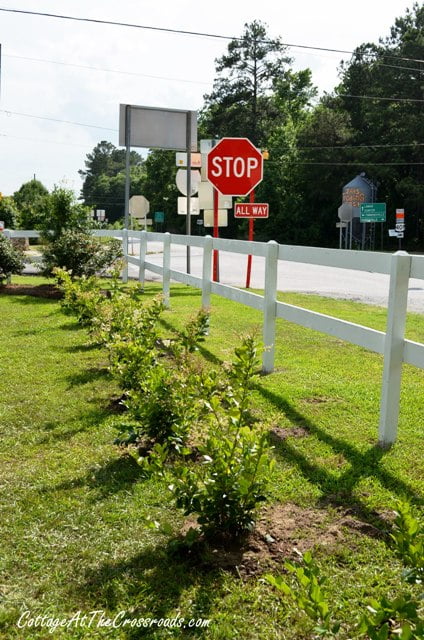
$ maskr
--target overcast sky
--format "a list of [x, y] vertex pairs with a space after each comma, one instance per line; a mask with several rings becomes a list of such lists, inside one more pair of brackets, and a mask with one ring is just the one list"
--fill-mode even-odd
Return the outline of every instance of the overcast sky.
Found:
[[[228, 40], [193, 36], [0, 12], [0, 42], [2, 46], [2, 67], [0, 109], [0, 193], [11, 194], [34, 175], [50, 189], [56, 184], [64, 183], [79, 193], [81, 183], [77, 170], [83, 168], [85, 157], [100, 140], [108, 140], [118, 146], [118, 115], [120, 103], [197, 110], [202, 107], [204, 94], [211, 90], [215, 72], [215, 59], [225, 53]], [[396, 17], [404, 15], [407, 7], [412, 7], [412, 0], [357, 0], [353, 3], [340, 0], [300, 0], [296, 2], [284, 0], [176, 0], [89, 0], [18, 0], [14, 3], [0, 0], [0, 7], [100, 19], [231, 36], [241, 36], [244, 24], [257, 19], [267, 24], [270, 37], [280, 36], [285, 43], [350, 50], [364, 42], [377, 42], [380, 37], [387, 37]], [[308, 67], [312, 69], [314, 83], [320, 92], [332, 90], [338, 81], [337, 70], [343, 54], [290, 48], [294, 69]], [[28, 117], [37, 116], [81, 123], [77, 125]], [[96, 67], [103, 70], [88, 69], [83, 67]]]

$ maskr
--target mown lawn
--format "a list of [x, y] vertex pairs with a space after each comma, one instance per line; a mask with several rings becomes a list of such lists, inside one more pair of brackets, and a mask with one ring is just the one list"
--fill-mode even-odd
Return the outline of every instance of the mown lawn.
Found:
[[[370, 597], [392, 596], [399, 591], [401, 566], [389, 543], [387, 533], [395, 501], [401, 497], [413, 503], [417, 513], [424, 513], [424, 458], [422, 454], [424, 423], [424, 372], [405, 365], [404, 369], [398, 443], [387, 452], [376, 448], [382, 357], [341, 341], [279, 321], [274, 375], [259, 378], [252, 396], [252, 411], [260, 424], [271, 431], [277, 463], [268, 487], [271, 507], [264, 511], [261, 527], [279, 536], [284, 553], [259, 558], [257, 571], [244, 572], [245, 559], [234, 569], [199, 563], [168, 548], [169, 537], [146, 528], [146, 516], [172, 526], [177, 536], [185, 519], [171, 505], [167, 487], [158, 479], [143, 480], [134, 460], [113, 444], [122, 415], [117, 414], [111, 401], [121, 393], [108, 372], [107, 353], [92, 343], [73, 318], [62, 315], [58, 301], [32, 297], [0, 295], [2, 338], [0, 345], [0, 482], [1, 488], [0, 639], [83, 638], [194, 638], [260, 640], [312, 638], [310, 621], [288, 600], [281, 600], [261, 579], [261, 569], [279, 574], [285, 555], [293, 554], [293, 547], [312, 548], [328, 584], [329, 598], [344, 623], [338, 637], [346, 640]], [[230, 360], [239, 336], [260, 325], [260, 313], [213, 296], [210, 333], [201, 352], [213, 367]], [[385, 309], [298, 294], [283, 294], [284, 301], [385, 330]], [[91, 625], [79, 623], [78, 613], [87, 614], [97, 610], [112, 618], [124, 611], [127, 619], [160, 618], [210, 619], [208, 628], [109, 627], [99, 624], [101, 613]], [[172, 286], [171, 309], [163, 315], [163, 333], [169, 335], [194, 315], [200, 304], [200, 293], [187, 287]], [[52, 636], [46, 626], [23, 626], [23, 622], [39, 615], [74, 621], [68, 628], [58, 628]], [[411, 314], [408, 319], [408, 338], [424, 342], [424, 317]], [[146, 286], [146, 299], [161, 293], [157, 284]], [[14, 278], [14, 282], [42, 283], [42, 278]], [[25, 610], [31, 612], [18, 627], [18, 621]], [[255, 550], [250, 549], [250, 567], [255, 561]], [[279, 512], [279, 531], [272, 518]]]

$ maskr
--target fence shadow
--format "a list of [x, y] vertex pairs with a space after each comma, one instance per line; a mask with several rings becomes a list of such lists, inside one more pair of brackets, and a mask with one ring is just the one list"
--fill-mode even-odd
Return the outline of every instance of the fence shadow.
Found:
[[[275, 452], [281, 459], [297, 466], [305, 477], [312, 483], [318, 486], [322, 492], [321, 505], [331, 504], [335, 506], [351, 506], [355, 511], [357, 516], [367, 523], [375, 524], [376, 520], [381, 520], [379, 515], [368, 507], [353, 492], [361, 479], [368, 477], [375, 477], [385, 489], [394, 493], [400, 498], [407, 499], [413, 503], [420, 505], [424, 504], [424, 499], [415, 491], [413, 487], [382, 467], [381, 462], [389, 452], [376, 445], [370, 446], [364, 453], [346, 440], [333, 435], [317, 425], [306, 416], [299, 412], [287, 399], [265, 388], [261, 384], [256, 384], [255, 389], [284, 414], [293, 425], [300, 426], [321, 441], [331, 447], [334, 452], [342, 455], [351, 466], [346, 472], [337, 477], [333, 476], [325, 467], [312, 462], [286, 439], [275, 442]], [[387, 523], [383, 521], [379, 523], [385, 527]]]

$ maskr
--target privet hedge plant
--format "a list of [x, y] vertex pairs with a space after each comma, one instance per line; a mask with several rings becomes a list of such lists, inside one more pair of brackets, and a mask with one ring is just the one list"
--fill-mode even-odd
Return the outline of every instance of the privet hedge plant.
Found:
[[66, 229], [58, 236], [52, 239], [44, 251], [43, 258], [43, 274], [48, 277], [52, 275], [55, 267], [64, 268], [71, 274], [72, 278], [84, 276], [88, 277], [99, 273], [103, 273], [123, 257], [120, 240], [112, 239], [105, 242], [98, 238], [92, 236], [88, 230]]
[[257, 346], [253, 337], [249, 336], [235, 352], [236, 357], [225, 389], [218, 392], [213, 380], [212, 385], [204, 384], [215, 390], [209, 398], [204, 397], [203, 401], [208, 411], [209, 427], [204, 444], [199, 447], [200, 463], [191, 466], [182, 464], [175, 469], [175, 481], [169, 486], [175, 497], [177, 506], [184, 510], [185, 515], [195, 514], [202, 531], [208, 537], [227, 539], [239, 536], [253, 528], [258, 506], [267, 499], [265, 493], [268, 477], [273, 465], [269, 452], [266, 435], [250, 427], [248, 421], [249, 394], [257, 365]]

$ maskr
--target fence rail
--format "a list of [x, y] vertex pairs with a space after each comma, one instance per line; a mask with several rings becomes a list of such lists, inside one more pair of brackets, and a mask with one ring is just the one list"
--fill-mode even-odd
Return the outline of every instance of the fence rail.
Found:
[[[139, 267], [138, 278], [143, 284], [146, 270], [161, 275], [165, 305], [170, 305], [170, 280], [186, 284], [202, 290], [202, 307], [209, 308], [211, 294], [215, 294], [263, 312], [263, 341], [265, 347], [262, 366], [264, 373], [272, 373], [274, 366], [275, 328], [277, 317], [296, 324], [343, 340], [382, 355], [384, 359], [381, 394], [378, 442], [382, 447], [390, 446], [396, 439], [398, 426], [402, 365], [406, 363], [424, 370], [424, 344], [404, 339], [409, 278], [424, 279], [424, 256], [412, 256], [402, 251], [393, 254], [283, 245], [279, 245], [273, 241], [266, 243], [167, 234], [124, 230], [115, 231], [103, 230], [92, 231], [97, 236], [118, 238], [122, 240], [126, 262], [122, 278], [126, 281], [128, 277], [128, 263]], [[277, 273], [279, 261], [287, 261], [385, 274], [390, 276], [386, 332], [381, 332], [370, 328], [296, 306], [277, 301]], [[264, 294], [260, 295], [232, 286], [212, 281], [212, 254], [214, 250], [265, 257], [265, 275]], [[203, 248], [202, 277], [171, 269], [171, 244]], [[163, 260], [161, 265], [149, 261], [147, 248], [150, 241], [163, 242]], [[38, 237], [39, 233], [35, 231], [17, 231], [5, 230], [9, 237]], [[139, 257], [128, 255], [128, 238], [139, 240]]]

